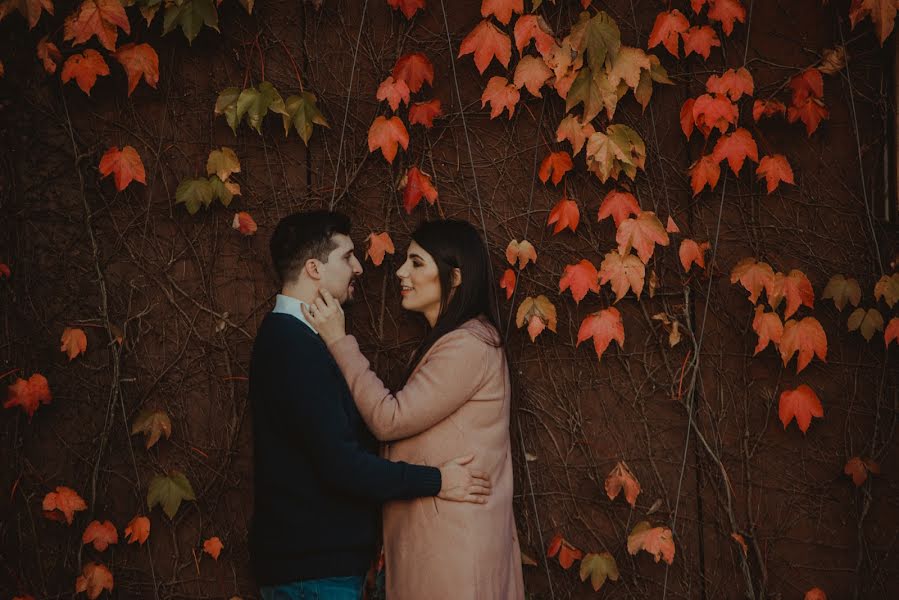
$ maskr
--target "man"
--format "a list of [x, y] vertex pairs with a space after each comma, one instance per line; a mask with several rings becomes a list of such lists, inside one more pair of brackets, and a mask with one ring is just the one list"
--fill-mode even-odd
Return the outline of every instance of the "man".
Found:
[[464, 467], [473, 457], [460, 457], [437, 468], [384, 460], [375, 454], [377, 445], [358, 412], [345, 381], [322, 340], [304, 318], [301, 307], [312, 303], [324, 289], [343, 304], [352, 300], [355, 280], [363, 272], [350, 237], [350, 220], [345, 216], [328, 210], [292, 214], [279, 221], [270, 242], [272, 261], [283, 286], [273, 311], [262, 320], [252, 351], [249, 381], [254, 433], [254, 512], [249, 541], [251, 562], [264, 600], [290, 600], [313, 597], [325, 600], [359, 600], [365, 575], [374, 556], [379, 530], [381, 501], [431, 496], [452, 500], [483, 503], [491, 490], [487, 475]]

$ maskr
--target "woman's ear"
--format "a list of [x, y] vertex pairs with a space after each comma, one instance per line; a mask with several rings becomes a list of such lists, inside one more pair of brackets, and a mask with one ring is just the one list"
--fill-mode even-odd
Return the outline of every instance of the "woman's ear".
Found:
[[461, 285], [462, 280], [462, 276], [461, 271], [458, 267], [452, 269], [452, 280], [451, 285], [453, 289]]

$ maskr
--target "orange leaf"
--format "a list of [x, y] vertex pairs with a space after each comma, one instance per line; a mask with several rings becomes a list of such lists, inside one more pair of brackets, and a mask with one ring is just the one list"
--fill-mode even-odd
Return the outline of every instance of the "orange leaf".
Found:
[[556, 332], [557, 318], [557, 314], [555, 306], [543, 295], [540, 295], [535, 298], [531, 297], [525, 298], [520, 304], [516, 314], [516, 325], [519, 329], [527, 323], [528, 327], [528, 331], [532, 341], [547, 327], [553, 332]]
[[433, 85], [434, 77], [434, 67], [430, 60], [422, 53], [409, 53], [399, 58], [394, 67], [391, 74], [394, 80], [404, 82], [410, 92], [414, 93], [420, 90], [424, 82]]
[[17, 378], [13, 384], [8, 386], [7, 399], [4, 404], [4, 408], [10, 408], [14, 406], [20, 406], [27, 415], [30, 421], [34, 413], [40, 404], [49, 404], [52, 399], [47, 380], [43, 375], [36, 373], [30, 376], [28, 380]]
[[817, 587], [815, 587], [808, 590], [804, 596], [804, 600], [827, 600], [827, 597], [824, 591]]
[[863, 459], [857, 456], [849, 459], [844, 467], [844, 474], [851, 476], [853, 482], [856, 487], [860, 487], [867, 478], [869, 472], [876, 475], [880, 473], [880, 468], [878, 463], [869, 458]]
[[64, 40], [72, 40], [73, 45], [81, 44], [89, 40], [92, 36], [96, 35], [101, 44], [111, 53], [116, 50], [117, 26], [127, 33], [130, 33], [130, 25], [123, 6], [119, 0], [84, 0], [76, 11], [66, 18]]
[[648, 44], [648, 48], [652, 48], [661, 43], [673, 57], [679, 57], [678, 43], [679, 35], [687, 31], [690, 26], [690, 24], [686, 17], [677, 9], [659, 13], [655, 20], [653, 28], [649, 36]]
[[623, 255], [629, 253], [631, 248], [636, 249], [638, 255], [645, 265], [653, 254], [655, 243], [666, 247], [669, 243], [668, 234], [654, 212], [650, 211], [643, 211], [635, 218], [629, 218], [623, 221], [617, 229], [616, 238], [619, 253]]
[[523, 0], [482, 0], [481, 7], [481, 15], [485, 18], [493, 14], [497, 20], [505, 25], [509, 23], [513, 12], [519, 14], [524, 13]]
[[540, 90], [543, 85], [552, 77], [552, 72], [540, 57], [527, 55], [521, 58], [516, 67], [513, 79], [514, 86], [520, 90], [523, 86], [535, 97], [542, 97]]
[[545, 184], [552, 175], [552, 183], [557, 186], [565, 174], [573, 168], [573, 163], [571, 158], [567, 151], [559, 151], [551, 153], [545, 157], [540, 166], [538, 174], [539, 179]]
[[537, 256], [536, 250], [532, 244], [527, 240], [523, 240], [519, 243], [518, 241], [513, 239], [508, 245], [506, 251], [506, 257], [509, 264], [514, 265], [517, 261], [519, 265], [519, 271], [527, 265], [529, 261], [536, 264]]
[[850, 11], [849, 15], [851, 23], [853, 29], [858, 22], [869, 15], [875, 27], [881, 46], [893, 30], [898, 6], [894, 0], [853, 0], [850, 7]]
[[730, 36], [733, 30], [735, 20], [745, 24], [746, 12], [739, 0], [708, 0], [709, 8], [707, 16], [711, 20], [721, 22], [725, 35]]
[[801, 384], [796, 389], [783, 391], [780, 396], [778, 412], [781, 421], [785, 429], [794, 417], [799, 428], [805, 434], [810, 426], [812, 417], [824, 418], [823, 407], [816, 393], [806, 384]]
[[94, 519], [86, 528], [82, 536], [82, 544], [92, 543], [95, 549], [100, 552], [105, 551], [110, 544], [116, 544], [118, 541], [118, 535], [115, 526], [108, 520], [101, 523]]
[[75, 329], [66, 327], [63, 332], [61, 338], [61, 344], [60, 351], [66, 352], [70, 360], [76, 357], [80, 354], [86, 351], [87, 345], [86, 335], [82, 329]]
[[552, 209], [548, 217], [547, 226], [555, 224], [553, 233], [557, 234], [567, 227], [574, 233], [579, 223], [579, 210], [575, 200], [567, 198], [564, 194], [563, 196]]
[[893, 317], [890, 321], [885, 329], [884, 334], [885, 346], [889, 348], [890, 342], [896, 341], [899, 346], [899, 317]]
[[755, 100], [753, 104], [753, 117], [754, 121], [758, 122], [762, 116], [770, 117], [780, 114], [782, 117], [786, 111], [786, 107], [782, 102], [775, 100]]
[[13, 9], [17, 9], [20, 13], [27, 21], [29, 25], [29, 29], [33, 29], [39, 20], [42, 13], [45, 9], [50, 15], [54, 15], [54, 8], [52, 0], [7, 0], [4, 2], [0, 2], [0, 22], [4, 19], [6, 15], [11, 13]]
[[666, 231], [669, 233], [680, 233], [680, 229], [676, 224], [671, 216], [669, 215], [667, 220], [666, 227]]
[[485, 19], [466, 36], [462, 42], [458, 57], [473, 53], [476, 66], [482, 75], [493, 58], [507, 68], [511, 57], [511, 41], [508, 36], [492, 24], [489, 20]]
[[131, 434], [145, 433], [147, 437], [145, 447], [148, 449], [155, 445], [163, 434], [167, 439], [171, 437], [172, 429], [171, 421], [168, 415], [164, 411], [156, 410], [158, 411], [143, 410], [135, 419], [132, 425]]
[[757, 354], [773, 342], [776, 347], [780, 342], [783, 334], [783, 325], [779, 315], [775, 312], [765, 312], [764, 305], [757, 305], [755, 309], [755, 316], [753, 320], [752, 326], [759, 339], [754, 351], [753, 355]]
[[720, 176], [720, 160], [715, 158], [713, 154], [703, 156], [692, 164], [689, 170], [691, 181], [691, 186], [694, 198], [707, 184], [711, 190], [716, 186]]
[[103, 178], [113, 173], [117, 190], [122, 192], [133, 180], [146, 185], [146, 177], [143, 163], [136, 149], [130, 145], [126, 145], [121, 150], [116, 146], [110, 147], [100, 159], [99, 170]]
[[777, 307], [783, 298], [787, 298], [787, 303], [783, 318], [787, 318], [795, 313], [801, 303], [813, 309], [814, 303], [814, 291], [811, 283], [802, 271], [794, 269], [786, 277], [781, 273], [777, 273], [765, 283], [765, 287], [769, 305], [773, 308]]
[[142, 77], [149, 86], [155, 89], [159, 78], [158, 56], [153, 47], [146, 43], [138, 44], [130, 43], [120, 47], [116, 52], [115, 56], [125, 69], [128, 77], [129, 87], [128, 96], [132, 93]]
[[539, 53], [543, 55], [550, 51], [555, 42], [552, 32], [545, 20], [540, 16], [532, 14], [520, 16], [516, 21], [513, 32], [516, 46], [520, 54], [523, 53], [524, 48], [533, 40]]
[[47, 513], [64, 515], [67, 524], [71, 525], [74, 518], [75, 512], [86, 510], [87, 506], [83, 499], [73, 489], [63, 486], [57, 486], [54, 492], [47, 493], [43, 499], [42, 506], [46, 516], [50, 517]]
[[706, 60], [709, 58], [712, 47], [718, 47], [722, 46], [715, 30], [711, 27], [703, 25], [704, 26], [693, 26], [681, 34], [683, 40], [685, 57], [695, 52]]
[[90, 92], [95, 83], [98, 76], [104, 76], [110, 74], [108, 66], [104, 59], [96, 50], [91, 49], [87, 49], [81, 54], [70, 55], [64, 64], [61, 74], [62, 83], [66, 83], [74, 77], [77, 84], [86, 94], [90, 95]]
[[489, 81], [481, 97], [482, 108], [489, 102], [491, 106], [490, 118], [492, 119], [498, 116], [507, 109], [510, 120], [514, 114], [515, 107], [520, 98], [520, 93], [513, 83], [511, 85], [505, 77], [497, 76], [493, 76]]
[[432, 184], [431, 178], [416, 167], [412, 166], [400, 182], [400, 186], [403, 186], [403, 196], [404, 208], [409, 215], [419, 203], [423, 197], [426, 198], [429, 204], [433, 205], [438, 197], [438, 193]]
[[578, 304], [582, 300], [588, 291], [599, 292], [598, 273], [595, 267], [590, 261], [583, 259], [579, 263], [572, 265], [567, 265], [559, 282], [559, 291], [560, 293], [570, 288], [573, 297]]
[[566, 140], [572, 145], [572, 154], [576, 155], [580, 152], [588, 138], [596, 132], [591, 123], [587, 122], [582, 124], [575, 115], [569, 115], [562, 120], [557, 129], [556, 141], [559, 142]]
[[717, 128], [722, 134], [732, 125], [736, 124], [738, 116], [738, 110], [735, 104], [725, 96], [713, 96], [706, 93], [696, 98], [692, 106], [693, 121], [706, 137], [713, 128]]
[[507, 268], [500, 279], [499, 284], [500, 288], [506, 290], [506, 299], [509, 300], [513, 295], [516, 283], [516, 276], [514, 270], [510, 268]]
[[580, 326], [576, 345], [592, 337], [599, 362], [611, 342], [615, 339], [621, 349], [623, 346], [625, 335], [620, 313], [616, 308], [610, 307], [587, 316], [582, 322]]
[[572, 545], [558, 534], [550, 541], [547, 551], [547, 557], [551, 558], [557, 555], [561, 566], [566, 570], [572, 566], [575, 560], [580, 560], [583, 556], [583, 552]]
[[628, 467], [625, 462], [621, 461], [616, 464], [605, 480], [605, 490], [609, 499], [614, 501], [622, 489], [624, 490], [624, 496], [627, 501], [634, 509], [637, 497], [641, 491], [641, 487], [638, 481]]
[[731, 538], [735, 540], [741, 547], [742, 551], [745, 557], [748, 552], [748, 548], [743, 536], [737, 533], [731, 533]]
[[85, 565], [83, 569], [82, 574], [77, 577], [75, 587], [75, 593], [85, 592], [90, 600], [95, 600], [101, 593], [105, 589], [112, 594], [114, 583], [113, 576], [107, 567], [101, 564], [92, 562]]
[[731, 283], [739, 282], [750, 294], [749, 299], [751, 303], [755, 304], [760, 293], [774, 277], [773, 269], [767, 263], [761, 262], [757, 262], [753, 257], [747, 257], [739, 261], [734, 267], [731, 274]]
[[409, 113], [408, 113], [410, 125], [420, 124], [429, 129], [433, 127], [433, 119], [442, 115], [441, 101], [438, 99], [433, 99], [429, 101], [413, 103], [409, 108]]
[[250, 214], [244, 211], [240, 211], [235, 214], [232, 223], [232, 228], [238, 231], [245, 236], [247, 236], [255, 234], [258, 228], [256, 223]]
[[404, 80], [395, 80], [393, 76], [389, 76], [380, 84], [375, 97], [380, 101], [386, 100], [393, 111], [397, 110], [401, 102], [407, 104], [410, 102], [410, 89]]
[[375, 266], [380, 266], [384, 259], [385, 253], [394, 254], [395, 250], [393, 242], [388, 232], [371, 233], [367, 239], [369, 243], [369, 247], [365, 256], [371, 260]]
[[614, 251], [606, 254], [601, 266], [599, 273], [601, 285], [611, 282], [611, 287], [616, 296], [616, 304], [627, 293], [628, 289], [633, 290], [639, 300], [645, 281], [645, 265], [637, 256], [629, 253], [622, 255]]
[[7, 264], [0, 262], [0, 278], [4, 278], [9, 279], [11, 276], [11, 269]]
[[780, 154], [775, 154], [762, 157], [762, 158], [756, 170], [759, 180], [763, 177], [766, 179], [767, 187], [767, 193], [769, 194], [777, 188], [780, 182], [783, 182], [791, 184], [795, 183], [792, 169], [786, 157]]
[[709, 242], [698, 243], [692, 239], [686, 238], [681, 243], [679, 250], [679, 258], [685, 272], [689, 272], [691, 266], [694, 263], [702, 269], [705, 269], [705, 263], [704, 254], [710, 247]]
[[399, 9], [403, 14], [407, 20], [411, 20], [414, 14], [419, 10], [425, 8], [425, 0], [387, 0], [388, 5], [392, 7], [395, 10]]
[[716, 144], [712, 154], [715, 160], [720, 161], [726, 158], [730, 167], [735, 174], [739, 174], [745, 160], [748, 156], [753, 162], [758, 162], [758, 152], [756, 143], [749, 131], [743, 128], [738, 128], [732, 133], [721, 137]]
[[219, 537], [215, 536], [204, 541], [203, 546], [203, 550], [212, 557], [217, 560], [224, 546]]
[[43, 66], [47, 73], [55, 73], [58, 64], [62, 62], [62, 56], [57, 46], [53, 43], [48, 41], [48, 37], [44, 36], [37, 44], [37, 56], [42, 62]]
[[738, 70], [730, 69], [720, 76], [712, 75], [708, 78], [706, 85], [706, 90], [710, 93], [729, 96], [731, 100], [736, 101], [744, 94], [752, 96], [754, 92], [754, 84], [752, 76], [747, 69], [741, 66]]
[[[695, 119], [693, 111], [695, 105], [696, 99], [692, 98], [688, 98], [681, 107], [679, 118], [682, 131], [688, 140], [691, 136], [695, 126]], [[703, 135], [707, 135], [705, 131]]]
[[404, 149], [408, 149], [409, 138], [408, 133], [403, 123], [398, 117], [394, 116], [388, 119], [383, 116], [376, 117], [369, 130], [368, 135], [368, 145], [371, 153], [380, 148], [385, 159], [392, 164], [397, 152], [397, 146], [401, 145]]
[[636, 199], [632, 193], [612, 189], [607, 193], [602, 201], [598, 211], [597, 222], [612, 216], [616, 228], [626, 219], [631, 215], [638, 215], [642, 212]]
[[627, 544], [628, 552], [633, 556], [642, 549], [652, 555], [657, 563], [662, 558], [668, 565], [672, 564], [675, 553], [675, 547], [671, 530], [666, 527], [652, 527], [647, 521], [641, 521], [634, 528], [628, 537]]
[[789, 85], [792, 91], [792, 98], [791, 103], [797, 106], [803, 103], [806, 99], [810, 98], [823, 99], [823, 78], [820, 71], [815, 68], [809, 68], [791, 78]]
[[128, 544], [137, 542], [141, 545], [143, 545], [149, 537], [151, 524], [149, 518], [142, 516], [135, 516], [128, 524], [125, 529], [125, 534]]
[[808, 98], [800, 104], [790, 106], [787, 111], [787, 120], [791, 123], [801, 120], [805, 125], [808, 138], [816, 130], [823, 119], [829, 118], [829, 111], [820, 100], [813, 98]]
[[797, 367], [797, 374], [804, 369], [815, 354], [821, 360], [826, 362], [827, 346], [826, 334], [818, 321], [813, 317], [805, 317], [801, 321], [789, 320], [785, 323], [780, 345], [780, 350], [784, 367], [798, 350]]

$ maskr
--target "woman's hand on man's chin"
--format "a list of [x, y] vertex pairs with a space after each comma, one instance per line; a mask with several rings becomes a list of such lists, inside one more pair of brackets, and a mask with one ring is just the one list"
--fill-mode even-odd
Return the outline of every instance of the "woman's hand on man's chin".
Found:
[[329, 345], [341, 339], [346, 335], [345, 322], [345, 315], [339, 302], [325, 289], [321, 289], [319, 297], [311, 304], [302, 306], [304, 316], [318, 333], [324, 342]]

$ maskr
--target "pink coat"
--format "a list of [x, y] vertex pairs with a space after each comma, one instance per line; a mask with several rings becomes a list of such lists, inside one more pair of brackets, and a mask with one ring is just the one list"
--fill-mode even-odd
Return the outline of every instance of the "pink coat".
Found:
[[473, 468], [489, 472], [493, 491], [485, 505], [451, 502], [432, 497], [389, 502], [382, 509], [388, 597], [393, 600], [521, 600], [524, 596], [519, 545], [513, 511], [513, 474], [509, 428], [511, 387], [504, 350], [484, 341], [497, 338], [493, 328], [478, 320], [471, 320], [440, 338], [424, 356], [403, 389], [392, 395], [373, 372], [353, 336], [346, 336], [329, 347], [348, 383], [363, 418], [375, 436], [386, 443], [385, 456], [391, 460], [435, 466], [456, 457], [474, 453]]

